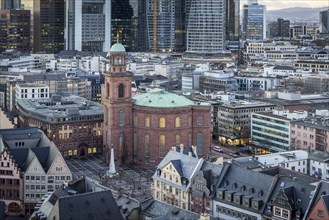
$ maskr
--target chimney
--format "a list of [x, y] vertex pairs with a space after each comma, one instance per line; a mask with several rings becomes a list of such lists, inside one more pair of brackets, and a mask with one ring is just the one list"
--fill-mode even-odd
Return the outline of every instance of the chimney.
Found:
[[184, 145], [182, 144], [180, 144], [180, 153], [183, 153], [184, 149]]
[[209, 214], [205, 213], [202, 213], [200, 216], [200, 220], [210, 220], [211, 219]]

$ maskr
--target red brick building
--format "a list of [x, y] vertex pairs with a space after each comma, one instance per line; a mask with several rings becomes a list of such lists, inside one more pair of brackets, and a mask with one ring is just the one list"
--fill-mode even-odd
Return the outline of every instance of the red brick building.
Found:
[[[115, 153], [115, 159], [117, 163], [133, 163], [141, 165], [153, 166], [158, 164], [172, 147], [182, 144], [186, 146], [196, 145], [198, 157], [207, 157], [211, 141], [211, 108], [209, 103], [195, 102], [178, 95], [164, 91], [143, 94], [133, 97], [131, 95], [131, 80], [132, 74], [126, 71], [125, 60], [126, 56], [125, 49], [121, 44], [116, 44], [111, 47], [110, 56], [111, 68], [109, 73], [105, 75], [105, 84], [103, 88], [102, 96], [104, 107], [104, 138], [103, 140], [108, 152], [112, 145]], [[105, 161], [108, 162], [109, 154], [105, 152], [104, 157]]]

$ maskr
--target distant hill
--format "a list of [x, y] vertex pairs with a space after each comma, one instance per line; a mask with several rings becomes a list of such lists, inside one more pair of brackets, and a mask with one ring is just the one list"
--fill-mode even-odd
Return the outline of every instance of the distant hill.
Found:
[[315, 23], [319, 22], [319, 12], [322, 11], [329, 9], [327, 8], [329, 7], [315, 8], [294, 7], [292, 8], [288, 8], [276, 10], [268, 10], [267, 13], [267, 21], [276, 20], [277, 18], [281, 18], [286, 19], [292, 21], [311, 22]]

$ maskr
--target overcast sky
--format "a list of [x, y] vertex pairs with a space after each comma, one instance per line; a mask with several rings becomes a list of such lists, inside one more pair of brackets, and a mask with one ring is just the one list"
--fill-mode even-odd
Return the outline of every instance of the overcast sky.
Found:
[[[268, 11], [269, 10], [273, 10], [285, 8], [294, 7], [308, 7], [312, 8], [325, 7], [329, 7], [329, 0], [258, 0], [258, 3], [266, 5]], [[241, 5], [246, 3], [248, 1], [246, 0], [239, 0], [241, 1]]]

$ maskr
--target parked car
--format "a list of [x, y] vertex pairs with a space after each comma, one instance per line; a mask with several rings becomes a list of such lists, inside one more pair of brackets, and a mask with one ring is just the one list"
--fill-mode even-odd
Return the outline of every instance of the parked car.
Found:
[[211, 148], [216, 151], [218, 152], [222, 152], [222, 148], [218, 146], [212, 146]]

